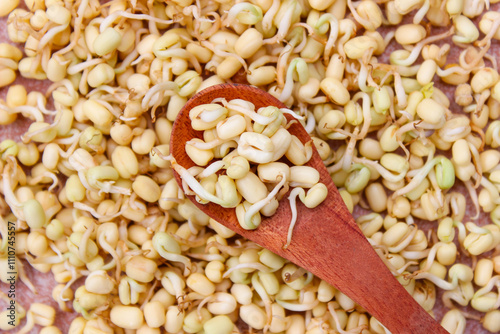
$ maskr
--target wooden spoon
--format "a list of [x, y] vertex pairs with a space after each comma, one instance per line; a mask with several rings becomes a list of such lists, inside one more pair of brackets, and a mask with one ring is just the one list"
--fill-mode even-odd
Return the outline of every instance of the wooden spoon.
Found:
[[[203, 205], [195, 201], [193, 196], [187, 196], [194, 204], [209, 216], [237, 233], [305, 269], [334, 286], [360, 305], [393, 333], [448, 333], [413, 298], [392, 275], [364, 236], [349, 212], [316, 150], [307, 165], [315, 168], [321, 173], [320, 181], [327, 186], [329, 194], [326, 200], [313, 210], [297, 203], [298, 219], [294, 229], [291, 243], [286, 250], [282, 248], [285, 243], [291, 216], [289, 201], [284, 198], [275, 214], [269, 218], [262, 217], [262, 222], [256, 230], [246, 230], [240, 227], [233, 209], [225, 209], [214, 203]], [[252, 86], [232, 84], [223, 84], [210, 87], [198, 93], [189, 100], [180, 112], [173, 126], [170, 147], [171, 154], [180, 165], [187, 169], [195, 165], [185, 152], [185, 143], [194, 138], [202, 138], [202, 132], [193, 130], [190, 124], [189, 111], [197, 105], [211, 103], [215, 98], [242, 99], [252, 102], [258, 108], [272, 105], [281, 108], [286, 106], [269, 94]], [[288, 130], [304, 143], [312, 140], [300, 123], [295, 122]], [[176, 173], [177, 181], [182, 188], [180, 176]]]

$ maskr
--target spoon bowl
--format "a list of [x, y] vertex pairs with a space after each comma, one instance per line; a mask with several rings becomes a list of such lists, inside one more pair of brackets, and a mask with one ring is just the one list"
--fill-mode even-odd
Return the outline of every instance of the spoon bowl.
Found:
[[[313, 209], [306, 208], [301, 202], [297, 201], [297, 220], [290, 245], [284, 250], [291, 217], [290, 202], [283, 197], [275, 214], [270, 217], [262, 217], [262, 221], [256, 230], [245, 230], [239, 225], [234, 209], [226, 209], [214, 203], [202, 204], [198, 203], [193, 196], [187, 196], [195, 205], [209, 216], [233, 231], [305, 269], [334, 286], [360, 305], [393, 333], [449, 333], [424, 310], [392, 275], [359, 228], [348, 210], [315, 148], [313, 156], [306, 165], [313, 167], [320, 172], [320, 181], [328, 187], [328, 195], [324, 202]], [[233, 99], [241, 99], [252, 102], [256, 108], [271, 106], [286, 108], [284, 104], [270, 94], [252, 86], [233, 84], [223, 84], [210, 87], [193, 96], [181, 110], [173, 126], [170, 147], [171, 154], [178, 164], [187, 169], [195, 165], [185, 152], [185, 143], [194, 138], [202, 138], [202, 132], [193, 130], [188, 112], [197, 105], [210, 103], [217, 98], [224, 98], [229, 101]], [[312, 139], [299, 122], [295, 122], [287, 129], [304, 143]], [[175, 173], [176, 180], [182, 188], [182, 181], [179, 175]], [[286, 115], [288, 121], [292, 119], [291, 115]]]

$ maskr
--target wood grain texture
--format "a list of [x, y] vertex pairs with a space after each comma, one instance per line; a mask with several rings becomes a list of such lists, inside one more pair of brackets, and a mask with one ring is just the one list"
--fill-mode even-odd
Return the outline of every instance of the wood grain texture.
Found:
[[[447, 333], [427, 312], [420, 307], [393, 276], [370, 245], [345, 206], [322, 161], [316, 151], [307, 165], [314, 167], [320, 172], [320, 181], [328, 186], [329, 196], [321, 205], [314, 209], [308, 209], [297, 200], [298, 220], [294, 228], [292, 242], [285, 251], [282, 247], [285, 243], [291, 216], [290, 206], [286, 196], [280, 201], [280, 205], [275, 215], [269, 218], [263, 217], [261, 225], [255, 230], [249, 231], [241, 228], [237, 221], [234, 209], [225, 209], [213, 203], [203, 205], [196, 202], [193, 196], [188, 196], [196, 206], [213, 218], [234, 231], [315, 274], [336, 287], [372, 314], [393, 333]], [[210, 87], [196, 95], [185, 105], [174, 124], [170, 146], [172, 155], [180, 165], [186, 168], [192, 167], [195, 163], [185, 154], [185, 143], [193, 138], [202, 138], [202, 132], [193, 130], [190, 125], [189, 110], [198, 105], [208, 103], [216, 98], [223, 97], [229, 100], [238, 98], [253, 102], [257, 108], [273, 105], [279, 107], [285, 107], [281, 102], [270, 95], [254, 87], [244, 85], [224, 84]], [[304, 143], [311, 139], [300, 123], [296, 122], [288, 129]], [[176, 174], [177, 183], [181, 184], [180, 176]]]

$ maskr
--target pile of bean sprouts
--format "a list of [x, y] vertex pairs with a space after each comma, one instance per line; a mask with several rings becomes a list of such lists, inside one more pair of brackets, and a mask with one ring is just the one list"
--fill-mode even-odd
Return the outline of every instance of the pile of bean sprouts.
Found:
[[[193, 138], [185, 143], [185, 153], [196, 165], [187, 169], [176, 162], [174, 158], [168, 157], [172, 163], [172, 167], [182, 179], [184, 193], [196, 195], [196, 201], [203, 204], [216, 203], [222, 207], [235, 209], [235, 213], [238, 223], [243, 229], [250, 230], [256, 229], [260, 225], [262, 216], [270, 217], [275, 214], [279, 206], [279, 202], [290, 189], [289, 201], [292, 215], [287, 234], [287, 240], [282, 247], [286, 249], [290, 244], [294, 226], [297, 220], [296, 197], [308, 208], [312, 209], [321, 204], [329, 194], [325, 184], [320, 182], [320, 172], [311, 166], [304, 166], [311, 158], [313, 153], [312, 142], [303, 144], [298, 137], [290, 133], [287, 128], [296, 120], [288, 122], [284, 114], [290, 114], [296, 118], [302, 118], [288, 109], [269, 106], [256, 109], [254, 103], [241, 99], [228, 100], [219, 98], [208, 104], [198, 105], [189, 111], [190, 125], [194, 130], [203, 131], [203, 139]], [[217, 159], [215, 153], [213, 148], [217, 148]]]
[[[177, 185], [168, 155], [172, 124], [187, 99], [210, 85], [228, 82], [248, 83], [272, 94], [298, 115], [313, 141], [295, 149], [300, 156], [315, 146], [360, 228], [393, 274], [426, 311], [434, 315], [450, 333], [464, 333], [482, 325], [483, 331], [500, 332], [500, 78], [495, 50], [500, 40], [499, 0], [156, 0], [23, 0], [1, 0], [0, 16], [8, 16], [6, 28], [10, 43], [0, 43], [0, 130], [8, 129], [28, 120], [29, 128], [19, 137], [0, 141], [0, 281], [8, 283], [8, 222], [15, 222], [18, 278], [33, 292], [38, 288], [29, 281], [22, 260], [41, 273], [51, 272], [56, 283], [52, 296], [61, 310], [39, 302], [27, 305], [16, 299], [16, 323], [9, 323], [8, 311], [0, 311], [0, 329], [27, 333], [37, 327], [43, 333], [61, 333], [56, 320], [56, 311], [78, 313], [67, 331], [71, 333], [193, 333], [216, 334], [247, 333], [388, 333], [383, 325], [340, 291], [306, 271], [230, 231], [195, 208]], [[15, 77], [49, 82], [47, 91], [28, 91]], [[210, 149], [214, 157], [235, 148], [222, 143]], [[444, 305], [446, 312], [434, 312], [435, 305]], [[10, 297], [2, 292], [1, 299], [10, 304]], [[218, 140], [216, 131], [205, 142]], [[211, 183], [203, 188], [215, 194]]]

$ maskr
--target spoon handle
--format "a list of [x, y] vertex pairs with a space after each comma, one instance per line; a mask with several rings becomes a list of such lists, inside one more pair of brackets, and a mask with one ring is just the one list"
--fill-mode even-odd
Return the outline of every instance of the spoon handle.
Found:
[[336, 189], [330, 189], [328, 203], [318, 210], [309, 213], [305, 211], [295, 227], [291, 244], [286, 251], [275, 249], [277, 253], [311, 272], [337, 288], [359, 304], [384, 325], [393, 333], [447, 333], [413, 298], [393, 276], [361, 233], [351, 215], [339, 206], [344, 204]]

